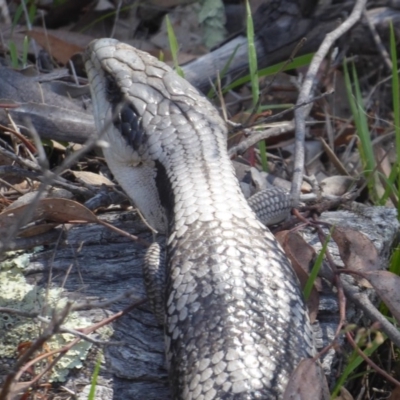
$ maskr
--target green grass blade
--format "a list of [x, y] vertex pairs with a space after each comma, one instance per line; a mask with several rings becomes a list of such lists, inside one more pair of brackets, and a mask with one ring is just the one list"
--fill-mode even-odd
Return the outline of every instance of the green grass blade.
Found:
[[[338, 380], [332, 393], [331, 398], [332, 400], [336, 398], [339, 392], [341, 387], [344, 385], [348, 378], [351, 373], [364, 361], [358, 354], [354, 349], [350, 357], [347, 365], [342, 374]], [[375, 337], [370, 346], [366, 347], [363, 351], [368, 357], [372, 355], [378, 348], [378, 347], [382, 345], [384, 341], [379, 338]]]
[[392, 169], [388, 178], [386, 176], [382, 176], [382, 178], [386, 183], [385, 189], [384, 193], [379, 201], [379, 205], [384, 206], [390, 195], [390, 194], [394, 193], [398, 198], [398, 191], [396, 188], [395, 183], [398, 178], [398, 171], [395, 165]]
[[250, 77], [252, 93], [253, 107], [257, 106], [259, 98], [259, 87], [258, 72], [257, 57], [254, 40], [254, 28], [250, 6], [248, 0], [246, 0], [246, 6], [247, 28], [248, 52], [249, 65]]
[[23, 46], [22, 63], [22, 67], [25, 68], [27, 67], [28, 56], [29, 48], [29, 40], [28, 36], [26, 36], [24, 37]]
[[97, 383], [98, 376], [100, 371], [101, 361], [101, 355], [97, 360], [92, 377], [90, 391], [89, 390], [88, 400], [93, 400], [95, 399], [95, 395]]
[[178, 74], [182, 77], [184, 77], [184, 72], [180, 67], [178, 63], [178, 59], [177, 54], [178, 56], [179, 47], [176, 36], [174, 32], [173, 27], [167, 14], [166, 16], [166, 22], [168, 38], [171, 52], [175, 69]]
[[389, 271], [399, 276], [400, 276], [400, 247], [397, 247], [395, 248], [390, 261]]
[[[349, 102], [356, 128], [356, 131], [359, 138], [359, 146], [358, 146], [365, 176], [369, 181], [368, 185], [372, 199], [377, 200], [373, 176], [371, 176], [376, 167], [376, 165], [368, 122], [365, 110], [363, 105], [363, 101], [356, 71], [354, 63], [352, 63], [352, 81], [351, 80], [346, 60], [343, 65], [344, 67], [344, 72], [345, 84]], [[354, 92], [352, 86], [353, 82], [354, 88]]]
[[259, 152], [260, 150], [260, 155], [262, 170], [264, 171], [268, 171], [268, 162], [267, 155], [266, 144], [265, 140], [261, 140], [258, 144]]
[[306, 302], [311, 294], [311, 293], [313, 286], [321, 268], [326, 251], [329, 242], [331, 238], [332, 233], [335, 227], [333, 226], [332, 226], [328, 235], [326, 238], [314, 264], [305, 286], [303, 290], [304, 297]]
[[[295, 58], [292, 62], [288, 63], [286, 62], [282, 62], [269, 67], [264, 68], [258, 71], [258, 77], [270, 76], [282, 71], [286, 71], [298, 68], [309, 65], [313, 57], [314, 53], [303, 55]], [[250, 82], [250, 74], [236, 80], [226, 87], [224, 89], [224, 93], [235, 88], [247, 83]]]
[[[392, 21], [390, 23], [390, 46], [392, 62], [392, 89], [393, 103], [394, 121], [395, 127], [396, 149], [396, 153], [398, 156], [394, 166], [393, 167], [397, 173], [397, 185], [398, 193], [400, 190], [400, 162], [399, 158], [400, 152], [400, 119], [399, 82], [398, 69], [397, 54], [396, 43], [394, 30]], [[400, 217], [400, 201], [397, 201], [397, 212], [398, 220]]]
[[360, 126], [360, 130], [358, 132], [361, 142], [365, 159], [365, 165], [367, 169], [367, 177], [374, 170], [376, 166], [371, 139], [366, 113], [363, 104], [363, 100], [360, 88], [356, 69], [354, 63], [352, 63], [352, 74], [355, 92], [356, 102], [357, 109]]
[[357, 132], [362, 130], [362, 128], [356, 103], [352, 88], [349, 71], [348, 70], [347, 61], [345, 60], [344, 64], [343, 62], [344, 72], [345, 84], [349, 102], [351, 111], [353, 116]]
[[12, 31], [19, 22], [21, 17], [23, 13], [23, 8], [22, 4], [19, 4], [14, 15], [12, 23]]
[[16, 69], [19, 67], [18, 54], [16, 44], [12, 41], [10, 41], [9, 45], [9, 49], [10, 53], [11, 61], [12, 68]]
[[29, 5], [28, 16], [30, 24], [33, 24], [35, 17], [37, 9], [36, 4], [33, 2]]
[[[253, 107], [255, 107], [255, 113], [259, 112], [259, 99], [260, 93], [259, 86], [258, 67], [256, 50], [254, 40], [254, 28], [250, 6], [248, 0], [246, 0], [246, 7], [247, 29], [248, 51], [249, 66], [252, 97]], [[266, 145], [264, 140], [259, 142], [259, 148], [261, 160], [262, 169], [267, 172], [268, 169], [267, 156], [266, 149]]]

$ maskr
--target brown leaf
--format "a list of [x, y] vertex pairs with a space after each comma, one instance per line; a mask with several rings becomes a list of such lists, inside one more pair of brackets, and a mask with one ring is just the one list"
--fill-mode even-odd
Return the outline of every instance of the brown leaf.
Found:
[[32, 237], [38, 235], [45, 233], [53, 229], [59, 225], [58, 223], [42, 223], [38, 225], [36, 224], [32, 225], [20, 230], [18, 236], [22, 238]]
[[[380, 262], [377, 250], [372, 242], [362, 233], [349, 228], [336, 227], [333, 232], [332, 235], [333, 240], [337, 243], [342, 261], [344, 262], [346, 268], [361, 272], [374, 271], [379, 269]], [[359, 283], [366, 287], [371, 287], [369, 283], [364, 279], [355, 277], [359, 282]]]
[[72, 56], [77, 53], [82, 52], [85, 48], [68, 42], [38, 28], [34, 28], [30, 31], [26, 31], [27, 35], [31, 37], [36, 40], [41, 47], [42, 47], [58, 61], [64, 65], [66, 65]]
[[58, 198], [47, 198], [41, 200], [36, 210], [35, 215], [42, 217], [42, 218], [56, 222], [63, 223], [75, 221], [82, 221], [95, 223], [99, 222], [97, 218], [91, 211], [81, 204], [71, 200]]
[[317, 362], [312, 359], [303, 359], [292, 374], [289, 380], [289, 382], [284, 394], [283, 400], [308, 400], [312, 399], [325, 400], [329, 400], [330, 396], [328, 387], [325, 376], [319, 362]]
[[362, 274], [370, 282], [377, 293], [389, 309], [396, 320], [400, 323], [400, 277], [388, 271], [369, 271]]
[[[310, 265], [312, 265], [315, 258], [315, 251], [299, 234], [289, 231], [281, 231], [275, 236], [283, 248], [286, 254], [290, 260], [303, 290], [309, 277], [308, 273]], [[313, 323], [317, 317], [319, 302], [319, 295], [317, 289], [317, 280], [313, 287], [310, 295], [307, 301], [307, 305], [311, 322]]]
[[[60, 198], [47, 198], [39, 201], [37, 207], [31, 214], [30, 222], [35, 221], [50, 221], [60, 223], [64, 223], [74, 221], [82, 221], [96, 223], [98, 222], [97, 217], [89, 210], [84, 206], [74, 201]], [[0, 214], [0, 236], [7, 235], [9, 230], [12, 225], [16, 224], [19, 219], [23, 217], [28, 210], [31, 204], [27, 204], [8, 210]]]
[[11, 211], [3, 211], [0, 215], [0, 237], [7, 237], [10, 227], [14, 225], [18, 218], [14, 214], [14, 210], [9, 210]]
[[388, 400], [400, 400], [400, 387], [396, 387], [392, 392]]

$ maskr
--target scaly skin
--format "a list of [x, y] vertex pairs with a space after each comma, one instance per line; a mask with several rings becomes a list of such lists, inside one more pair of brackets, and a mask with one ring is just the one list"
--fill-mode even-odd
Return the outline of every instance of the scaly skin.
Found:
[[149, 223], [160, 231], [168, 231], [167, 254], [167, 277], [165, 330], [167, 359], [174, 399], [191, 400], [233, 399], [240, 400], [282, 398], [289, 376], [301, 359], [313, 356], [313, 342], [309, 321], [297, 279], [288, 260], [274, 237], [266, 227], [259, 222], [242, 194], [226, 149], [226, 127], [215, 108], [187, 82], [163, 63], [145, 53], [111, 39], [93, 41], [86, 51], [86, 67], [90, 81], [97, 127], [109, 144], [104, 153], [109, 166], [118, 181], [140, 209]]

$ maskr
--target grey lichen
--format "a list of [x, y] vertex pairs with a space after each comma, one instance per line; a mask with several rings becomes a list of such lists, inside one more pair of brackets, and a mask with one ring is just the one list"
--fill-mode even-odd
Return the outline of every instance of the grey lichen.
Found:
[[[23, 274], [24, 269], [29, 263], [29, 254], [9, 253], [7, 259], [0, 263], [0, 306], [30, 313], [39, 312], [41, 316], [51, 318], [52, 313], [62, 310], [68, 302], [61, 288], [55, 287], [42, 289], [27, 282]], [[25, 317], [12, 313], [0, 313], [0, 358], [16, 358], [18, 346], [25, 342], [32, 342], [39, 336], [45, 327], [44, 323], [40, 323], [35, 319]], [[75, 368], [81, 368], [89, 350], [93, 344], [80, 340], [57, 364], [52, 370], [49, 381], [65, 381], [70, 369]], [[72, 334], [55, 334], [47, 343], [43, 352], [61, 349], [75, 338]], [[76, 312], [71, 312], [64, 321], [63, 326], [74, 329], [90, 326], [93, 323]], [[103, 339], [112, 335], [108, 327], [104, 332], [99, 332]], [[43, 368], [46, 363], [37, 368]]]

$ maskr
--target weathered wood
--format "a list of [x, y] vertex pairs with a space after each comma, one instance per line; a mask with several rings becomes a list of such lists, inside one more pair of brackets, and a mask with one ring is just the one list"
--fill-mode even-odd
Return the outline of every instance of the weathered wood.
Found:
[[[64, 286], [64, 295], [76, 302], [106, 300], [133, 289], [135, 299], [145, 298], [141, 267], [145, 248], [99, 225], [90, 224], [69, 226], [64, 242], [55, 244], [31, 255], [29, 264], [25, 269], [25, 274], [29, 282], [34, 282], [40, 287], [46, 287], [50, 281], [52, 287]], [[105, 359], [98, 388], [97, 399], [169, 399], [167, 375], [165, 367], [163, 333], [149, 309], [146, 305], [134, 310], [112, 324], [113, 333], [108, 340], [112, 342], [122, 342], [121, 345], [106, 346], [104, 350]], [[383, 267], [387, 262], [390, 247], [396, 235], [398, 228], [395, 209], [372, 207], [360, 212], [341, 211], [322, 214], [322, 220], [341, 226], [351, 227], [365, 233], [375, 244], [383, 261]], [[337, 301], [334, 293], [330, 292], [321, 301], [321, 306], [324, 310], [316, 327], [318, 348], [322, 347], [332, 336], [338, 320]], [[80, 393], [78, 399], [86, 399], [94, 364], [94, 349], [85, 360], [83, 369], [71, 372], [65, 386]], [[153, 236], [147, 231], [146, 227], [128, 212], [106, 214], [101, 217], [132, 234], [138, 234], [149, 242]], [[131, 301], [120, 301], [104, 310], [98, 309], [79, 312], [81, 316], [94, 322], [126, 307]], [[305, 230], [303, 233], [307, 241], [318, 249], [321, 245], [313, 232]], [[333, 350], [325, 361], [325, 370], [331, 370]], [[357, 314], [353, 307], [349, 307], [349, 316]], [[0, 365], [10, 365], [10, 360], [0, 360]], [[333, 244], [330, 249], [333, 254], [338, 254]]]
[[[85, 142], [89, 136], [95, 132], [95, 127], [92, 113], [90, 107], [87, 111], [82, 106], [82, 100], [75, 101], [69, 97], [67, 93], [63, 95], [54, 92], [51, 84], [45, 83], [40, 84], [37, 77], [29, 77], [22, 74], [9, 68], [0, 66], [0, 98], [2, 103], [17, 105], [16, 109], [11, 107], [9, 111], [16, 124], [20, 124], [23, 128], [26, 124], [26, 120], [28, 117], [41, 137], [61, 141], [80, 143]], [[5, 110], [1, 107], [0, 112], [0, 123], [7, 126], [9, 123], [8, 116]], [[89, 96], [89, 88], [87, 87], [87, 93]], [[69, 85], [71, 90], [73, 85]]]

